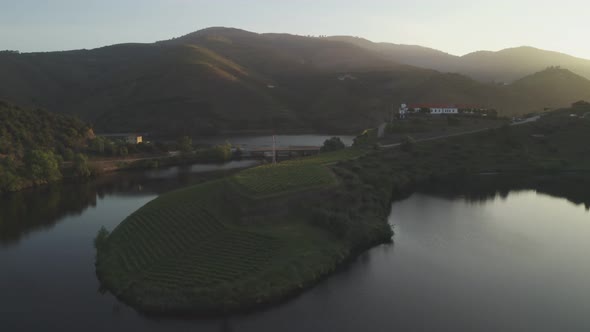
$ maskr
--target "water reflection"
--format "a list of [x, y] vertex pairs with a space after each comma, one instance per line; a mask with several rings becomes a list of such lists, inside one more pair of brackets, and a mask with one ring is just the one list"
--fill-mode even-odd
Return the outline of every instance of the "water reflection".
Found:
[[483, 175], [443, 180], [430, 183], [419, 188], [417, 192], [433, 195], [450, 199], [455, 199], [462, 196], [467, 202], [477, 203], [484, 203], [487, 201], [498, 197], [506, 199], [511, 192], [531, 190], [557, 198], [564, 198], [576, 205], [584, 205], [586, 210], [590, 210], [590, 176], [583, 174], [573, 174], [568, 174], [540, 176], [532, 176], [524, 174], [500, 175]]
[[96, 206], [97, 200], [109, 195], [132, 197], [158, 194], [184, 186], [197, 183], [218, 176], [222, 176], [233, 170], [254, 165], [256, 161], [237, 161], [219, 165], [194, 165], [183, 167], [175, 167], [168, 169], [137, 172], [127, 172], [106, 176], [87, 182], [54, 184], [49, 186], [0, 196], [0, 246], [10, 246], [18, 243], [21, 238], [34, 231], [52, 228], [58, 222], [68, 216], [80, 216], [87, 208]]
[[[395, 225], [394, 245], [382, 245], [364, 253], [354, 262], [299, 296], [283, 304], [253, 314], [211, 319], [155, 319], [141, 315], [109, 294], [100, 295], [94, 263], [95, 252], [92, 241], [100, 227], [114, 228], [125, 217], [161, 192], [203, 180], [209, 176], [192, 172], [190, 167], [172, 170], [121, 174], [85, 184], [69, 184], [3, 197], [0, 203], [1, 226], [0, 263], [1, 268], [0, 331], [230, 331], [251, 332], [280, 331], [284, 332], [315, 331], [515, 331], [590, 331], [590, 289], [587, 284], [590, 271], [587, 255], [590, 250], [590, 212], [574, 204], [587, 204], [590, 200], [587, 190], [588, 180], [575, 176], [533, 179], [486, 177], [440, 182], [407, 199], [394, 203], [389, 221]], [[539, 193], [567, 197], [571, 203]], [[23, 236], [35, 231], [34, 236]]]
[[[257, 136], [241, 136], [227, 136], [205, 137], [197, 137], [192, 140], [197, 144], [221, 144], [228, 142], [236, 146], [241, 146], [245, 148], [268, 147], [273, 145], [273, 135]], [[278, 146], [320, 146], [328, 139], [335, 136], [340, 138], [346, 146], [351, 146], [355, 136], [347, 135], [319, 135], [310, 134], [306, 135], [275, 135], [275, 141]]]

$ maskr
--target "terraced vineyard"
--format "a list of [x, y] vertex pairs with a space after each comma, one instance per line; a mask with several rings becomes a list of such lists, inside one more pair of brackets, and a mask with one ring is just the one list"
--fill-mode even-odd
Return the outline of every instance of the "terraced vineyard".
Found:
[[[275, 239], [257, 234], [243, 231], [226, 231], [214, 235], [197, 245], [190, 248], [179, 255], [166, 260], [159, 261], [146, 271], [143, 276], [144, 280], [161, 287], [167, 287], [175, 289], [184, 287], [205, 286], [211, 286], [223, 282], [229, 282], [247, 274], [258, 271], [270, 260], [273, 251], [278, 249], [279, 242]], [[226, 245], [231, 242], [231, 246]]]
[[328, 169], [320, 165], [311, 165], [290, 163], [292, 164], [288, 164], [266, 165], [251, 169], [241, 172], [235, 176], [236, 182], [245, 188], [247, 193], [256, 196], [262, 196], [302, 189], [312, 187], [333, 184], [337, 182]]
[[[325, 164], [360, 155], [356, 150], [339, 152], [241, 171], [235, 177], [204, 183], [163, 195], [143, 207], [125, 219], [97, 249], [97, 272], [104, 285], [124, 301], [148, 311], [160, 312], [177, 311], [224, 311], [267, 301], [298, 288], [328, 272], [345, 256], [346, 247], [333, 235], [297, 218], [283, 205], [290, 200], [289, 195], [276, 195], [294, 190], [337, 184], [336, 177]], [[257, 199], [266, 195], [271, 196], [269, 200]], [[260, 212], [264, 217], [254, 218]], [[268, 212], [274, 208], [276, 215]]]
[[360, 156], [364, 153], [362, 150], [350, 148], [334, 152], [326, 153], [311, 157], [283, 162], [276, 165], [266, 165], [242, 171], [234, 176], [234, 180], [242, 187], [247, 194], [256, 197], [266, 196], [305, 189], [324, 186], [333, 185], [337, 183], [336, 178], [325, 165], [339, 161], [356, 158]]
[[338, 150], [338, 151], [322, 153], [308, 158], [290, 161], [285, 162], [288, 163], [294, 163], [317, 164], [329, 164], [341, 161], [359, 158], [360, 157], [367, 153], [367, 151], [361, 149], [355, 148], [346, 148], [348, 149]]
[[[210, 192], [211, 186], [205, 186], [201, 188], [197, 187], [188, 196], [186, 190], [163, 198], [164, 203], [158, 200], [151, 202], [131, 215], [109, 237], [109, 244], [101, 263], [111, 273], [104, 276], [106, 282], [114, 284], [123, 293], [141, 284], [141, 288], [161, 289], [165, 288], [176, 289], [205, 287], [234, 280], [263, 269], [273, 254], [279, 250], [280, 242], [271, 236], [250, 231], [219, 221], [209, 210], [204, 200], [196, 199]], [[177, 204], [167, 204], [171, 200]]]

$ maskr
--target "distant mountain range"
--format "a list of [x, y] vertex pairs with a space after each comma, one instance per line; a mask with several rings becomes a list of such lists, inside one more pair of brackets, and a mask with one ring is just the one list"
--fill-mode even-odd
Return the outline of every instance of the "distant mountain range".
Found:
[[401, 103], [434, 102], [479, 104], [498, 109], [500, 113], [510, 115], [563, 106], [580, 99], [590, 99], [589, 61], [530, 48], [522, 48], [497, 52], [480, 52], [458, 57], [424, 47], [374, 43], [354, 37], [333, 37], [319, 38], [280, 34], [259, 34], [231, 28], [210, 28], [170, 40], [147, 44], [121, 44], [91, 50], [39, 53], [0, 52], [0, 98], [25, 106], [41, 107], [53, 111], [75, 114], [93, 123], [97, 131], [145, 131], [170, 135], [191, 134], [195, 135], [251, 131], [306, 132], [354, 132], [388, 118], [391, 111]]
[[463, 56], [456, 56], [437, 50], [420, 46], [385, 43], [374, 43], [365, 39], [345, 36], [326, 37], [331, 40], [344, 41], [375, 52], [379, 54], [385, 59], [390, 59], [403, 64], [432, 69], [443, 72], [451, 72], [463, 74], [479, 81], [488, 82], [509, 83], [528, 75], [543, 70], [548, 67], [560, 67], [565, 68], [590, 80], [590, 60], [575, 57], [561, 53], [543, 50], [527, 46], [505, 49], [497, 52], [485, 51], [474, 52]]

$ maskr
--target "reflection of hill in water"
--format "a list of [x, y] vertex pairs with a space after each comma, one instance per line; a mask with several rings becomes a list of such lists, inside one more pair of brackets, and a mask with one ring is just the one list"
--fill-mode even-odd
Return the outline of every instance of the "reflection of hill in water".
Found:
[[0, 196], [0, 246], [17, 243], [22, 237], [31, 232], [52, 227], [68, 216], [81, 215], [87, 208], [96, 206], [98, 198], [113, 195], [136, 196], [143, 196], [157, 194], [175, 189], [190, 184], [201, 182], [224, 173], [195, 173], [176, 171], [173, 175], [160, 178], [148, 176], [154, 172], [136, 173], [121, 173], [116, 175], [108, 176], [84, 183], [72, 183], [56, 184], [49, 186]]
[[482, 202], [499, 197], [506, 198], [510, 192], [525, 190], [534, 190], [540, 193], [560, 198], [564, 198], [577, 205], [583, 204], [587, 210], [590, 210], [590, 176], [586, 175], [573, 174], [569, 174], [541, 176], [529, 176], [521, 174], [513, 175], [485, 175], [440, 181], [423, 186], [418, 191], [420, 192], [450, 199], [454, 199], [461, 197], [470, 202]]
[[[191, 173], [180, 170], [171, 174], [167, 170], [164, 177], [154, 177], [153, 172], [133, 173], [123, 173], [83, 183], [60, 184], [11, 194], [2, 196], [0, 202], [0, 246], [14, 244], [27, 234], [31, 232], [52, 227], [67, 216], [81, 215], [87, 208], [96, 206], [97, 199], [112, 195], [135, 196], [143, 196], [157, 194], [210, 179], [228, 173]], [[481, 202], [492, 199], [498, 196], [505, 197], [512, 191], [523, 190], [533, 190], [553, 196], [565, 198], [576, 204], [584, 204], [590, 211], [590, 176], [568, 175], [537, 177], [495, 175], [493, 176], [479, 176], [435, 182], [422, 187], [417, 191], [451, 199], [462, 197], [471, 202]]]

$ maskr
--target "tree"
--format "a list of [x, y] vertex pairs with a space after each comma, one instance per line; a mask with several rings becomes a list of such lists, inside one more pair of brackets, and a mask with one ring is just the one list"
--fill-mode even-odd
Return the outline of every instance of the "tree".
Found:
[[101, 155], [105, 153], [105, 139], [101, 137], [97, 137], [91, 141], [91, 145], [90, 149], [94, 152]]
[[103, 248], [107, 242], [108, 237], [111, 233], [103, 226], [102, 226], [97, 233], [97, 234], [94, 240], [94, 246], [96, 249]]
[[112, 142], [108, 144], [108, 151], [111, 156], [116, 156], [118, 151], [117, 146], [113, 143]]
[[82, 177], [89, 177], [92, 173], [89, 167], [88, 162], [88, 158], [84, 155], [80, 153], [79, 153], [75, 155], [74, 160], [74, 172], [77, 176]]
[[339, 137], [333, 137], [331, 138], [326, 140], [320, 150], [322, 152], [327, 152], [340, 150], [345, 148], [345, 145]]
[[14, 161], [10, 158], [6, 158], [3, 160], [0, 159], [0, 192], [11, 191], [16, 191], [22, 189], [23, 185], [23, 179], [17, 175], [16, 167], [13, 165]]
[[128, 150], [126, 146], [121, 146], [119, 152], [120, 156], [125, 157], [128, 155]]
[[64, 160], [69, 161], [73, 161], [73, 160], [75, 156], [73, 150], [69, 148], [66, 148], [63, 153], [63, 156]]
[[371, 144], [376, 143], [377, 139], [377, 134], [376, 130], [372, 129], [366, 129], [368, 130], [364, 130], [362, 134], [354, 138], [353, 142], [353, 146], [358, 147], [367, 146]]
[[187, 136], [184, 136], [180, 138], [178, 142], [178, 146], [179, 150], [183, 153], [188, 153], [192, 152], [193, 148], [192, 144], [192, 140], [191, 138]]
[[57, 181], [62, 177], [59, 167], [59, 163], [56, 157], [52, 151], [33, 150], [26, 156], [26, 163], [28, 167], [29, 176], [34, 182], [39, 183]]
[[232, 147], [230, 143], [226, 142], [225, 144], [219, 145], [214, 146], [209, 148], [197, 150], [197, 158], [199, 161], [214, 162], [223, 162], [231, 160], [232, 156]]
[[216, 146], [216, 150], [217, 149], [219, 154], [222, 161], [227, 161], [231, 160], [232, 154], [232, 145], [228, 142], [226, 140], [226, 143], [221, 145]]

